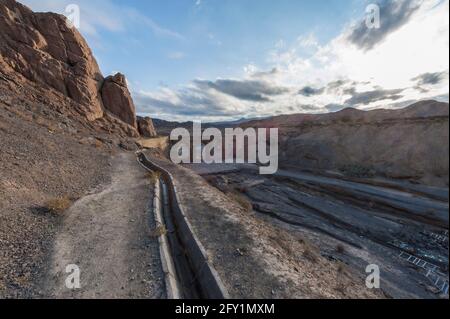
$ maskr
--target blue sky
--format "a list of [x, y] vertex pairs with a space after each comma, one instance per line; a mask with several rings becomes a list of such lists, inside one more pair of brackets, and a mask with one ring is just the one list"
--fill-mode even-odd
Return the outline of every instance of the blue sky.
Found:
[[[365, 17], [365, 9], [370, 2], [363, 0], [325, 0], [321, 1], [303, 0], [154, 0], [150, 1], [138, 0], [123, 1], [113, 0], [25, 0], [21, 1], [36, 11], [52, 11], [62, 13], [68, 4], [77, 3], [81, 9], [80, 30], [87, 39], [105, 75], [120, 71], [126, 75], [139, 112], [160, 118], [180, 120], [188, 119], [219, 120], [287, 113], [333, 111], [348, 106], [366, 109], [381, 107], [396, 107], [416, 99], [435, 97], [448, 101], [448, 39], [448, 1], [418, 0], [381, 1], [382, 33], [370, 35], [369, 44], [364, 30], [358, 29]], [[436, 36], [430, 48], [442, 52], [431, 56], [412, 41], [425, 41]], [[400, 57], [395, 50], [405, 48], [405, 42], [420, 63]], [[437, 83], [424, 83], [419, 90], [418, 82], [427, 75]], [[393, 66], [399, 67], [395, 77], [389, 74]], [[333, 89], [333, 83], [341, 83], [341, 90]], [[423, 25], [418, 35], [417, 25]], [[367, 68], [367, 72], [360, 72], [360, 68]]]

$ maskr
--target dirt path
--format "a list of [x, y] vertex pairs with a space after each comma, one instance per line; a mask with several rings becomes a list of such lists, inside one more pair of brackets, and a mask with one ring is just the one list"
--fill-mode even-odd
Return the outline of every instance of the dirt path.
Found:
[[[47, 296], [53, 298], [165, 298], [163, 278], [159, 256], [158, 241], [150, 236], [150, 231], [155, 225], [149, 210], [152, 200], [152, 186], [144, 171], [137, 163], [133, 154], [122, 153], [113, 160], [111, 183], [98, 192], [80, 199], [67, 211], [63, 226], [56, 240], [49, 273], [44, 284]], [[66, 265], [76, 264], [79, 268], [81, 288], [73, 290], [67, 288], [65, 282], [70, 273], [66, 273]]]

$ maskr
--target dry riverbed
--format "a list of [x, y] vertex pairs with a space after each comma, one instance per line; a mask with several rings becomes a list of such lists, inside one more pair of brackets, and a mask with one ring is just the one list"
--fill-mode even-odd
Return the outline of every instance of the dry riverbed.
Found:
[[[280, 170], [275, 176], [260, 176], [252, 166], [240, 166], [224, 168], [219, 165], [187, 165], [204, 176], [205, 180], [222, 192], [231, 194], [241, 202], [254, 211], [258, 219], [279, 227], [291, 235], [304, 238], [320, 249], [320, 255], [353, 271], [361, 276], [365, 276], [366, 267], [371, 264], [379, 265], [381, 273], [381, 288], [386, 295], [395, 298], [449, 298], [438, 288], [448, 286], [448, 212], [448, 190], [392, 181], [351, 181], [295, 171]], [[437, 266], [433, 273], [427, 276], [428, 270]], [[440, 277], [438, 285], [433, 284]], [[373, 186], [380, 183], [386, 186]], [[426, 265], [427, 269], [420, 268]]]

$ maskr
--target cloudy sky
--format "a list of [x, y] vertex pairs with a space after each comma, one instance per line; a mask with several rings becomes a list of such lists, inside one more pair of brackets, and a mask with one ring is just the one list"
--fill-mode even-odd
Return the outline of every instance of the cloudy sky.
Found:
[[[217, 121], [291, 113], [320, 113], [339, 110], [348, 106], [361, 109], [386, 108], [398, 108], [418, 100], [432, 98], [448, 102], [449, 82], [449, 0], [320, 0], [168, 0], [133, 0], [127, 1], [97, 0], [24, 0], [22, 2], [37, 11], [51, 11], [64, 13], [67, 4], [78, 4], [81, 11], [80, 30], [89, 42], [105, 75], [120, 71], [126, 75], [139, 113], [169, 120], [194, 120]], [[369, 29], [366, 24], [366, 8], [372, 4], [377, 4], [380, 11], [380, 27]]]

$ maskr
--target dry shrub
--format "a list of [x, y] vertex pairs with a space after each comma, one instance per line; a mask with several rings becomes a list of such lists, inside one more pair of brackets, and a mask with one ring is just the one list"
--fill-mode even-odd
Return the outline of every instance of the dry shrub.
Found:
[[245, 186], [241, 186], [243, 187], [239, 187], [238, 190], [240, 193], [244, 194], [248, 192], [248, 188]]
[[276, 244], [291, 256], [295, 256], [295, 250], [294, 250], [292, 241], [290, 240], [286, 234], [281, 231], [276, 230], [273, 235], [269, 235], [269, 239]]
[[320, 253], [318, 248], [317, 248], [310, 243], [306, 241], [304, 242], [304, 246], [303, 257], [313, 262], [318, 262], [319, 260]]
[[153, 185], [154, 184], [160, 179], [161, 175], [161, 173], [157, 171], [148, 171], [147, 176], [151, 181]]
[[230, 192], [227, 194], [229, 198], [230, 198], [237, 202], [246, 212], [250, 212], [253, 211], [253, 206], [249, 199], [245, 196], [239, 193], [234, 191], [235, 192]]
[[348, 272], [347, 265], [342, 262], [338, 262], [337, 269], [338, 274], [345, 275], [347, 275]]
[[160, 224], [152, 230], [150, 234], [151, 237], [156, 238], [163, 236], [167, 234], [167, 230], [165, 226], [161, 224]]
[[313, 250], [308, 247], [304, 249], [303, 255], [304, 257], [313, 262], [317, 262], [318, 260], [318, 254]]
[[212, 184], [214, 183], [215, 177], [210, 175], [207, 175], [203, 176], [204, 179], [207, 183]]
[[338, 252], [340, 254], [344, 254], [346, 250], [345, 251], [345, 247], [341, 244], [338, 244], [336, 247], [336, 252]]
[[63, 196], [63, 197], [54, 198], [47, 201], [45, 205], [45, 206], [48, 210], [49, 211], [56, 214], [61, 214], [69, 208], [72, 204], [72, 200], [67, 196]]
[[339, 280], [338, 280], [336, 284], [335, 290], [344, 296], [346, 295], [346, 286], [344, 282]]
[[46, 124], [45, 126], [47, 129], [49, 133], [53, 133], [57, 132], [58, 128], [57, 130], [57, 127], [51, 124]]
[[97, 139], [96, 139], [94, 143], [94, 146], [98, 149], [103, 147], [103, 142]]
[[342, 117], [340, 120], [341, 123], [345, 123], [345, 124], [353, 122], [353, 120], [351, 116], [347, 115], [343, 116]]

